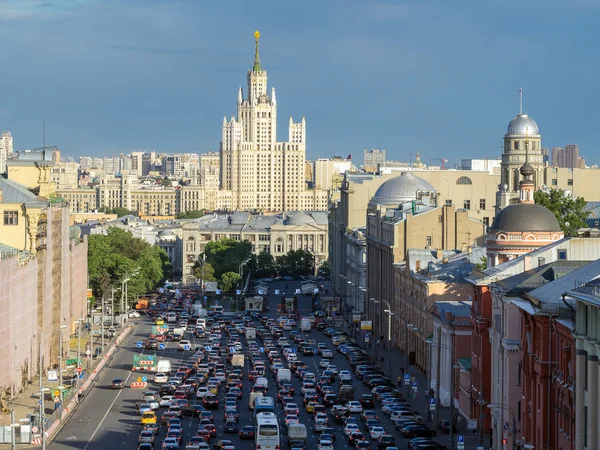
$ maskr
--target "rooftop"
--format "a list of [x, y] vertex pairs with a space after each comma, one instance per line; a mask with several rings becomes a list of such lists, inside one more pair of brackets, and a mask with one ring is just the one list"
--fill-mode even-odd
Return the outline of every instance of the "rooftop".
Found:
[[24, 186], [20, 184], [0, 176], [0, 190], [2, 193], [1, 203], [17, 204], [28, 203], [35, 203], [46, 204], [46, 200], [44, 198], [40, 197]]

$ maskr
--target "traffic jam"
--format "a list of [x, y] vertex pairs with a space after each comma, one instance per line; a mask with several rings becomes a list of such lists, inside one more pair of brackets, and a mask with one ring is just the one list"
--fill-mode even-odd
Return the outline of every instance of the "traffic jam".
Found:
[[[437, 431], [426, 426], [418, 412], [413, 411], [403, 392], [346, 331], [333, 327], [318, 313], [303, 318], [295, 311], [286, 313], [248, 311], [241, 313], [226, 312], [217, 304], [206, 308], [197, 292], [164, 292], [150, 301], [146, 311], [151, 331], [146, 340], [138, 342], [131, 369], [134, 374], [127, 386], [121, 378], [113, 380], [111, 387], [115, 389], [140, 389], [140, 397], [136, 405], [140, 426], [138, 450], [171, 449], [204, 450], [231, 450], [253, 448], [258, 450], [307, 449], [331, 450], [341, 448], [389, 450], [403, 449], [420, 450], [447, 449], [434, 439]], [[165, 350], [177, 351], [177, 359], [163, 357]]]

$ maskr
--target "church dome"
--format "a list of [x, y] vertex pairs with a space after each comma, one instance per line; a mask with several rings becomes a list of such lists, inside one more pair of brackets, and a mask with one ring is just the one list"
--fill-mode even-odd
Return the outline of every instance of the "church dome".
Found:
[[537, 123], [531, 118], [526, 114], [521, 114], [518, 115], [509, 123], [505, 137], [518, 136], [522, 136], [539, 137], [539, 129]]
[[402, 203], [412, 201], [418, 199], [418, 192], [436, 192], [435, 187], [428, 181], [419, 177], [414, 176], [412, 172], [402, 172], [400, 176], [389, 179], [379, 187], [369, 203], [369, 206], [397, 206]]
[[508, 206], [501, 210], [494, 220], [490, 228], [491, 231], [522, 232], [561, 232], [560, 226], [554, 214], [546, 208], [537, 204], [516, 203]]

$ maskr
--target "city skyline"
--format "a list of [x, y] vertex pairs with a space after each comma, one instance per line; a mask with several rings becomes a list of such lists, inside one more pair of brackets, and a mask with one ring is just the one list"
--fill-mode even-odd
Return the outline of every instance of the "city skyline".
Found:
[[[506, 2], [483, 6], [469, 1], [460, 12], [436, 1], [428, 4], [343, 2], [303, 3], [303, 8], [269, 2], [257, 9], [239, 2], [239, 15], [231, 16], [229, 7], [183, 2], [84, 3], [77, 1], [40, 2], [8, 0], [0, 8], [1, 32], [13, 42], [4, 55], [11, 63], [11, 71], [4, 73], [6, 89], [0, 115], [0, 129], [13, 132], [15, 150], [42, 147], [42, 120], [46, 120], [46, 142], [74, 158], [83, 155], [108, 156], [141, 148], [168, 153], [217, 151], [220, 142], [218, 128], [234, 97], [232, 90], [244, 85], [243, 73], [252, 66], [254, 29], [261, 30], [261, 59], [270, 76], [270, 81], [287, 100], [279, 109], [280, 117], [307, 117], [307, 159], [351, 153], [358, 155], [368, 148], [386, 148], [388, 159], [406, 161], [420, 149], [424, 164], [439, 165], [435, 158], [447, 158], [451, 164], [470, 157], [498, 158], [507, 123], [518, 113], [518, 88], [524, 87], [524, 111], [537, 121], [546, 149], [577, 143], [589, 164], [594, 164], [593, 107], [600, 95], [594, 88], [593, 63], [587, 61], [585, 44], [598, 35], [592, 16], [600, 8], [596, 2]], [[537, 61], [560, 60], [571, 67], [569, 71], [545, 70]], [[538, 21], [526, 27], [514, 26], [515, 4], [523, 17], [534, 15]], [[277, 133], [285, 136], [283, 119]], [[569, 32], [576, 22], [578, 32]], [[537, 55], [534, 63], [526, 55]]]

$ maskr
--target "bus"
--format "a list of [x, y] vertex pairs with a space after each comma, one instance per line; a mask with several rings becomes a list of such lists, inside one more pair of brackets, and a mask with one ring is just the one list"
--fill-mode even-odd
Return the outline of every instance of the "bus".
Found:
[[276, 415], [272, 412], [263, 412], [255, 415], [255, 444], [256, 450], [280, 450], [280, 438], [279, 427]]
[[210, 307], [210, 311], [216, 313], [223, 313], [224, 309], [223, 306], [219, 305], [213, 305]]
[[269, 412], [274, 414], [275, 410], [275, 402], [273, 397], [266, 397], [257, 397], [254, 402], [254, 412], [255, 416], [261, 413]]

